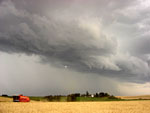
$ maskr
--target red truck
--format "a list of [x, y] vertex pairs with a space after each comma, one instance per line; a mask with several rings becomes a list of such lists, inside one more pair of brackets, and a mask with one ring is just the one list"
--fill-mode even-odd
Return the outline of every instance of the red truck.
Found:
[[30, 102], [30, 98], [26, 96], [20, 95], [14, 95], [13, 98], [13, 102]]

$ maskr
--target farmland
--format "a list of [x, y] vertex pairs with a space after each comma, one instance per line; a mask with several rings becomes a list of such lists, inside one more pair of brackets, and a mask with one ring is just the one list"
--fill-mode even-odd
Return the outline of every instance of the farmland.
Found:
[[150, 95], [142, 95], [140, 96], [117, 96], [118, 98], [125, 99], [129, 99], [127, 100], [132, 99], [150, 99]]
[[[124, 101], [111, 101], [93, 102], [46, 102], [36, 101], [32, 101], [28, 103], [16, 103], [5, 100], [7, 101], [0, 102], [0, 113], [149, 113], [150, 111], [150, 100]], [[2, 96], [1, 100], [3, 98]]]
[[41, 101], [46, 102], [44, 101], [55, 102], [71, 102], [72, 101], [77, 102], [82, 101], [80, 102], [87, 101], [120, 101], [123, 99], [112, 97], [114, 98], [104, 97], [99, 98], [101, 97], [76, 97], [76, 98], [72, 100], [68, 99], [68, 97], [66, 96], [60, 96], [56, 97], [58, 96], [55, 97], [54, 95], [53, 99], [51, 99], [43, 97], [30, 97], [31, 100], [37, 101]]
[[11, 98], [5, 97], [1, 97], [0, 95], [0, 102], [12, 102], [14, 100]]

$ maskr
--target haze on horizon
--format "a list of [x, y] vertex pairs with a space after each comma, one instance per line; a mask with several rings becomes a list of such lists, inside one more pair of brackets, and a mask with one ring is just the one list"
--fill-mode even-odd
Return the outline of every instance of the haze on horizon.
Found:
[[150, 94], [150, 30], [150, 0], [79, 0], [4, 0], [0, 0], [0, 93], [5, 93], [11, 95], [16, 94], [35, 95], [66, 94], [78, 92], [83, 93], [87, 91], [90, 93], [94, 93], [102, 91], [115, 95], [143, 95]]

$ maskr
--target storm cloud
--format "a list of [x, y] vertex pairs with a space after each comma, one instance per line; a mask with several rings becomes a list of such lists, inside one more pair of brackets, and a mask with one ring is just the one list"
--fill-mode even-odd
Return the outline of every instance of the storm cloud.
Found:
[[83, 0], [60, 0], [62, 1], [54, 0], [32, 0], [28, 1], [22, 0], [0, 0], [0, 51], [5, 52], [11, 54], [25, 54], [30, 56], [35, 55], [39, 56], [43, 65], [50, 64], [57, 68], [61, 68], [67, 67], [68, 70], [78, 72], [85, 73], [96, 74], [100, 76], [117, 79], [122, 81], [138, 83], [145, 83], [150, 81], [150, 54], [149, 45], [148, 45], [150, 41], [149, 36], [149, 8], [150, 4], [148, 0], [136, 0], [132, 1], [114, 0], [104, 0], [106, 1], [98, 0], [87, 0], [86, 2]]

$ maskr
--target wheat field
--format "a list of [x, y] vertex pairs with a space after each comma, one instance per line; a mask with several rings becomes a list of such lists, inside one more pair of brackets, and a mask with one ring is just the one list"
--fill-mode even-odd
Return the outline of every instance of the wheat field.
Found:
[[148, 100], [146, 101], [124, 101], [98, 102], [35, 102], [23, 103], [5, 102], [0, 102], [0, 113], [150, 113], [150, 101]]
[[0, 102], [12, 102], [14, 100], [12, 98], [2, 97], [0, 95]]
[[143, 95], [139, 96], [117, 96], [118, 98], [125, 99], [150, 99], [150, 95]]

